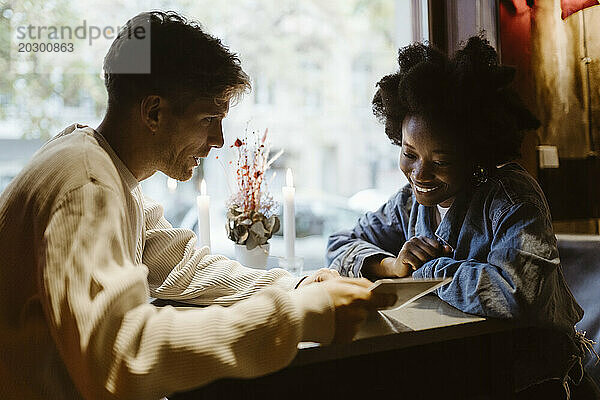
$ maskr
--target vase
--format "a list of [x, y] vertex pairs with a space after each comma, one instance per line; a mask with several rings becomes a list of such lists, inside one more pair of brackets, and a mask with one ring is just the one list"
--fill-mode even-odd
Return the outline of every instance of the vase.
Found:
[[259, 269], [266, 269], [270, 248], [270, 243], [265, 243], [267, 244], [256, 246], [254, 249], [250, 250], [244, 245], [234, 244], [235, 250], [235, 255], [238, 262], [243, 265], [249, 267]]

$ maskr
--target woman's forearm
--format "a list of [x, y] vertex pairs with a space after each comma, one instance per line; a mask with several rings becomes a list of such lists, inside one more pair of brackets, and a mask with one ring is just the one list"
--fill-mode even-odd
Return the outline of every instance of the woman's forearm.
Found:
[[366, 259], [361, 270], [364, 277], [371, 280], [380, 279], [378, 278], [398, 277], [394, 267], [395, 257], [387, 257], [383, 255], [376, 255], [370, 257]]

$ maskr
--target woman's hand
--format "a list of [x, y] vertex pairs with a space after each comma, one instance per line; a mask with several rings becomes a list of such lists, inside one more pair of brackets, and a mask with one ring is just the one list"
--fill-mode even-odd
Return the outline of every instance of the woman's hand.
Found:
[[451, 249], [450, 246], [440, 244], [437, 240], [424, 236], [420, 236], [412, 238], [404, 244], [398, 256], [394, 262], [394, 268], [402, 276], [408, 276], [414, 271], [418, 269], [425, 263], [431, 260], [451, 253]]
[[412, 238], [404, 244], [397, 258], [389, 257], [382, 259], [380, 263], [382, 271], [387, 271], [386, 276], [405, 277], [410, 276], [412, 272], [418, 269], [425, 263], [431, 260], [445, 255], [449, 255], [452, 251], [450, 246], [440, 244], [437, 240], [423, 236]]
[[450, 252], [452, 250], [449, 246], [440, 244], [437, 240], [424, 236], [420, 236], [412, 238], [404, 244], [397, 258], [397, 263], [410, 266], [413, 271], [418, 269], [426, 262], [439, 257]]

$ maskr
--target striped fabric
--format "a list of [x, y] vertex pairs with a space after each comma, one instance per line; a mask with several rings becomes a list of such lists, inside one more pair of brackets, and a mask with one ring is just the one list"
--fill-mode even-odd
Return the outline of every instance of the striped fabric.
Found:
[[[116, 398], [153, 399], [201, 385], [222, 377], [254, 377], [285, 367], [293, 358], [300, 340], [329, 343], [333, 335], [334, 316], [330, 298], [320, 284], [313, 284], [293, 291], [297, 279], [281, 269], [263, 271], [246, 268], [222, 256], [209, 254], [208, 248], [195, 249], [196, 238], [192, 231], [174, 228], [164, 219], [162, 207], [144, 196], [137, 182], [103, 138], [90, 128], [73, 125], [45, 145], [0, 196], [0, 399], [112, 399]], [[147, 303], [148, 295], [210, 307], [179, 309], [169, 307], [157, 308]]]

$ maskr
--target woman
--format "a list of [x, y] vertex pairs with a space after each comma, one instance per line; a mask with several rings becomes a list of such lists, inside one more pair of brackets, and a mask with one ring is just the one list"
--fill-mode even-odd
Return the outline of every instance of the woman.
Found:
[[[583, 312], [571, 294], [563, 277], [548, 205], [538, 184], [522, 167], [510, 161], [518, 157], [524, 131], [537, 128], [540, 124], [508, 87], [514, 76], [514, 69], [498, 65], [497, 53], [484, 38], [473, 37], [450, 59], [426, 44], [414, 44], [399, 51], [399, 71], [380, 80], [373, 102], [374, 113], [385, 125], [386, 134], [394, 144], [400, 146], [399, 167], [410, 182], [377, 211], [363, 215], [353, 229], [336, 233], [329, 238], [327, 256], [330, 267], [347, 276], [364, 276], [371, 279], [412, 276], [416, 278], [453, 277], [452, 282], [436, 291], [440, 298], [462, 311], [488, 317], [518, 320], [550, 332], [546, 341], [533, 337], [526, 347], [537, 344], [540, 352], [551, 350], [556, 354], [555, 361], [531, 369], [524, 364], [515, 379], [516, 389], [547, 390], [549, 385], [533, 385], [548, 379], [557, 384], [555, 392], [563, 395], [569, 383], [580, 383], [582, 372], [571, 360], [582, 355], [579, 337], [575, 335], [574, 324], [582, 318]], [[544, 349], [542, 345], [559, 347], [565, 351]]]

